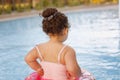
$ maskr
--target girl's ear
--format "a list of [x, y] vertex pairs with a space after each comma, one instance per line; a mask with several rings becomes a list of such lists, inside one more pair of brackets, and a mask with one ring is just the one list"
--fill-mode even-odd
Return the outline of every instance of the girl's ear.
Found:
[[64, 35], [68, 34], [68, 28], [64, 28], [62, 32], [62, 35]]
[[68, 34], [68, 28], [65, 28], [65, 32], [64, 30], [65, 34]]

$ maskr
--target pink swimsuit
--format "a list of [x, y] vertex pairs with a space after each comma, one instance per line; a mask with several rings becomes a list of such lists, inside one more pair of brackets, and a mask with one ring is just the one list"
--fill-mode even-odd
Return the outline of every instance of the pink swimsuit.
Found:
[[60, 63], [60, 56], [65, 47], [65, 45], [60, 51], [58, 55], [58, 63], [56, 63], [45, 61], [44, 60], [37, 46], [36, 48], [37, 50], [41, 59], [42, 59], [41, 63], [40, 63], [44, 71], [44, 75], [42, 77], [43, 79], [54, 80], [66, 80], [67, 79], [66, 70], [65, 66], [61, 64]]
[[[36, 45], [37, 52], [38, 50], [39, 55], [42, 60], [40, 63], [44, 71], [44, 75], [41, 77], [35, 72], [33, 73], [24, 80], [68, 80], [66, 73], [66, 69], [65, 65], [60, 64], [60, 56], [62, 53], [62, 52], [66, 46], [63, 47], [60, 51], [58, 55], [58, 63], [51, 62], [45, 61], [44, 60], [37, 46]], [[94, 78], [90, 73], [85, 70], [82, 69], [82, 72], [83, 76], [82, 76], [77, 80], [94, 80]]]

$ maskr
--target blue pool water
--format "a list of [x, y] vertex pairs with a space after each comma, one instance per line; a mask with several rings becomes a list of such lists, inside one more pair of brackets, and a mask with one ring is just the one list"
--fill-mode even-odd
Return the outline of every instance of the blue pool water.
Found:
[[[105, 10], [87, 11], [82, 11], [66, 13], [69, 19], [69, 23], [71, 24], [71, 28], [69, 34], [68, 40], [65, 43], [70, 45], [76, 50], [78, 63], [81, 67], [86, 69], [92, 73], [95, 76], [96, 80], [120, 80], [120, 39], [119, 30], [120, 32], [118, 21], [118, 10], [116, 9], [109, 9]], [[48, 36], [47, 36], [42, 32], [41, 25], [42, 17], [40, 17], [36, 15], [37, 16], [27, 18], [23, 18], [14, 20], [0, 22], [0, 80], [24, 80], [25, 76], [32, 72], [32, 71], [24, 61], [24, 57], [30, 49], [31, 49], [37, 44], [48, 40]]]

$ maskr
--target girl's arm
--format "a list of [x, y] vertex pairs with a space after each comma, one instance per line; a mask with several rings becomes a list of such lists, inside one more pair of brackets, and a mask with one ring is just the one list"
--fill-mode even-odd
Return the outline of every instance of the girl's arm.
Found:
[[68, 72], [71, 78], [79, 78], [81, 75], [81, 70], [77, 62], [76, 57], [75, 51], [70, 47], [69, 46], [65, 55], [65, 64]]
[[34, 70], [38, 72], [41, 76], [44, 74], [43, 70], [41, 66], [37, 61], [39, 55], [38, 54], [36, 48], [33, 48], [32, 50], [28, 52], [29, 53], [25, 56], [25, 60], [28, 65]]

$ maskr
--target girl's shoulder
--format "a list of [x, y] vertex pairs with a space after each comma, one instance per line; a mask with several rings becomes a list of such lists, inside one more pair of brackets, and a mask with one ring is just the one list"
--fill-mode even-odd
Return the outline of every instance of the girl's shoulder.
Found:
[[73, 49], [71, 46], [67, 45], [66, 48], [67, 53], [71, 52], [75, 53], [74, 47]]

